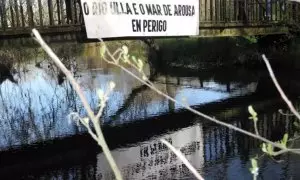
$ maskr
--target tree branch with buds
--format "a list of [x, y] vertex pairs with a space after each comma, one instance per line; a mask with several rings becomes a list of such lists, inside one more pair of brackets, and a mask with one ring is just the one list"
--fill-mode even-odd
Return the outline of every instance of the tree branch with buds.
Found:
[[[77, 83], [72, 74], [64, 65], [52, 50], [44, 41], [37, 30], [33, 28], [32, 32], [35, 37], [36, 40], [41, 46], [48, 54], [55, 63], [62, 71], [66, 76], [69, 81], [70, 81], [72, 86], [80, 98], [86, 111], [87, 111], [88, 117], [83, 118], [79, 118], [80, 122], [87, 128], [89, 133], [102, 149], [104, 154], [110, 165], [115, 175], [117, 180], [122, 180], [121, 172], [120, 171], [116, 164], [107, 144], [104, 137], [101, 127], [100, 117], [102, 113], [108, 98], [109, 93], [113, 90], [114, 86], [114, 83], [110, 82], [110, 89], [105, 93], [101, 90], [98, 91], [98, 95], [100, 98], [100, 108], [99, 112], [95, 115], [90, 106], [79, 84]], [[94, 126], [95, 134], [92, 130], [90, 123]]]

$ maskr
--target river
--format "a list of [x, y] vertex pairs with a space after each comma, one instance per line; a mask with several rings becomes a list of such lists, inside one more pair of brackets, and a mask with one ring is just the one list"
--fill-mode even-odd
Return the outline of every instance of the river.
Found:
[[[287, 154], [275, 159], [262, 155], [261, 146], [262, 142], [221, 126], [190, 113], [180, 105], [167, 100], [153, 91], [139, 83], [129, 75], [118, 68], [104, 62], [100, 57], [100, 47], [98, 43], [83, 43], [70, 42], [50, 44], [67, 67], [73, 72], [93, 110], [97, 111], [99, 102], [96, 90], [107, 88], [110, 81], [116, 82], [116, 87], [110, 95], [101, 119], [104, 133], [113, 155], [125, 179], [194, 179], [184, 164], [160, 142], [160, 139], [166, 139], [183, 152], [195, 168], [207, 179], [253, 179], [250, 170], [250, 158], [260, 155], [259, 166], [259, 179], [299, 179], [300, 174], [297, 170], [300, 164], [299, 157], [293, 154]], [[69, 83], [40, 47], [34, 46], [8, 46], [2, 45], [0, 51], [1, 68], [0, 81], [0, 175], [2, 179], [113, 179], [112, 173], [103, 154], [83, 126], [78, 126], [71, 113], [76, 112], [82, 117], [86, 117], [86, 113], [78, 97]], [[148, 75], [153, 74], [153, 83], [158, 89], [179, 101], [186, 103], [200, 111], [241, 128], [254, 132], [253, 122], [249, 119], [248, 106], [252, 105], [259, 115], [258, 128], [260, 134], [274, 141], [280, 140], [286, 131], [291, 137], [296, 130], [293, 124], [295, 118], [278, 112], [290, 113], [275, 89], [264, 66], [257, 66], [251, 62], [258, 59], [261, 52], [266, 52], [271, 61], [278, 66], [275, 71], [282, 85], [297, 107], [299, 107], [298, 95], [299, 85], [297, 62], [291, 59], [297, 56], [297, 44], [290, 45], [287, 50], [268, 50], [246, 43], [242, 40], [221, 39], [217, 40], [181, 40], [161, 40], [162, 53], [158, 55], [150, 51], [144, 43], [136, 41], [112, 42], [108, 45], [113, 49], [126, 44], [132, 54], [142, 59], [145, 64], [144, 70]], [[277, 64], [277, 60], [283, 57], [285, 67]], [[247, 64], [247, 69], [240, 64]], [[280, 49], [286, 48], [281, 45]]]

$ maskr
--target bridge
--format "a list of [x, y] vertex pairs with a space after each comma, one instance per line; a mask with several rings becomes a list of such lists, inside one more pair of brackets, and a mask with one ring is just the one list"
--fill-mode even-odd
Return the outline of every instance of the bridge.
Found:
[[[224, 36], [242, 36], [255, 35], [278, 34], [283, 34], [289, 32], [289, 27], [294, 26], [299, 22], [300, 16], [299, 11], [300, 5], [294, 2], [275, 0], [199, 0], [200, 10], [200, 18], [199, 37]], [[29, 36], [32, 28], [37, 28], [43, 35], [48, 34], [52, 35], [72, 33], [85, 34], [85, 28], [79, 0], [0, 0], [0, 37], [16, 37]]]

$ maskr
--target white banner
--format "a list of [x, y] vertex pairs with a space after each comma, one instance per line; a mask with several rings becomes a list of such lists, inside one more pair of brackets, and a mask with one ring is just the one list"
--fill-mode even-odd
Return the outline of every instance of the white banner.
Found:
[[88, 39], [89, 38], [127, 37], [156, 36], [185, 36], [198, 35], [199, 31], [199, 0], [117, 0], [113, 1], [109, 0], [81, 0], [82, 11], [84, 16], [85, 25]]

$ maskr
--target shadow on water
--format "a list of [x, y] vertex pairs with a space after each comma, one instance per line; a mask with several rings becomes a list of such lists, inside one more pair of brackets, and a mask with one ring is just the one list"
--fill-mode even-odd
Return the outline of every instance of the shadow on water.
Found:
[[[114, 81], [117, 85], [115, 90], [111, 95], [102, 119], [104, 132], [108, 143], [125, 179], [193, 179], [187, 168], [158, 140], [164, 137], [183, 152], [196, 168], [208, 179], [235, 179], [239, 177], [251, 180], [249, 158], [260, 153], [260, 142], [223, 127], [218, 126], [183, 109], [181, 105], [168, 101], [133, 79], [122, 71], [101, 61], [99, 51], [100, 45], [96, 43], [84, 44], [69, 43], [65, 44], [52, 44], [54, 50], [79, 82], [94, 111], [97, 111], [98, 100], [96, 94], [98, 88], [106, 88], [109, 81]], [[69, 120], [68, 113], [77, 112], [82, 116], [86, 114], [76, 94], [70, 84], [40, 48], [32, 47], [23, 49], [9, 49], [2, 58], [10, 59], [12, 53], [14, 61], [8, 61], [1, 72], [0, 97], [0, 170], [1, 178], [8, 179], [112, 179], [112, 173], [100, 149], [88, 134], [84, 128]], [[141, 57], [143, 61], [148, 62], [144, 70], [148, 75], [155, 74], [153, 82], [157, 88], [179, 101], [183, 100], [196, 109], [249, 131], [254, 131], [252, 123], [248, 119], [247, 107], [250, 103], [260, 115], [258, 125], [260, 134], [273, 140], [279, 140], [286, 131], [291, 135], [294, 131], [293, 124], [294, 118], [277, 113], [280, 107], [286, 113], [286, 107], [274, 89], [266, 70], [242, 67], [237, 62], [244, 58], [249, 61], [249, 57], [242, 55], [257, 51], [253, 45], [242, 50], [233, 43], [242, 44], [242, 40], [236, 41], [229, 39], [219, 39], [200, 41], [192, 40], [160, 41], [161, 54], [154, 53], [140, 42], [135, 41], [113, 42], [108, 45], [113, 48], [126, 44], [134, 55]], [[281, 157], [284, 161], [280, 164], [264, 157], [260, 166], [262, 178], [266, 179], [295, 178], [300, 177], [295, 167], [300, 163], [297, 157], [288, 155]], [[276, 70], [281, 84], [298, 106], [299, 71], [286, 73]], [[206, 48], [210, 45], [217, 48]]]
[[14, 70], [13, 63], [14, 65], [14, 58], [10, 56], [10, 55], [3, 52], [1, 53], [0, 51], [0, 62], [1, 60], [0, 67], [0, 84], [1, 84], [7, 79], [12, 82], [15, 83], [17, 83], [16, 82], [13, 76]]
[[[205, 38], [185, 39], [187, 38], [157, 40], [156, 42], [162, 51], [155, 56], [149, 56], [149, 60], [153, 57], [154, 64], [156, 64], [161, 68], [165, 66], [166, 68], [161, 70], [164, 72], [170, 68], [184, 69], [184, 71], [189, 70], [189, 72], [198, 72], [207, 69], [222, 67], [233, 68], [231, 67], [245, 68], [249, 69], [254, 68], [266, 69], [261, 57], [261, 54], [266, 54], [273, 66], [276, 67], [298, 68], [300, 67], [291, 66], [295, 63], [293, 57], [299, 52], [293, 48], [297, 47], [297, 42], [300, 40], [292, 40], [284, 35], [282, 36], [276, 36], [256, 37], [258, 42], [259, 43], [253, 43], [246, 39], [248, 38], [238, 37]], [[156, 56], [158, 56], [162, 61], [158, 60]]]

